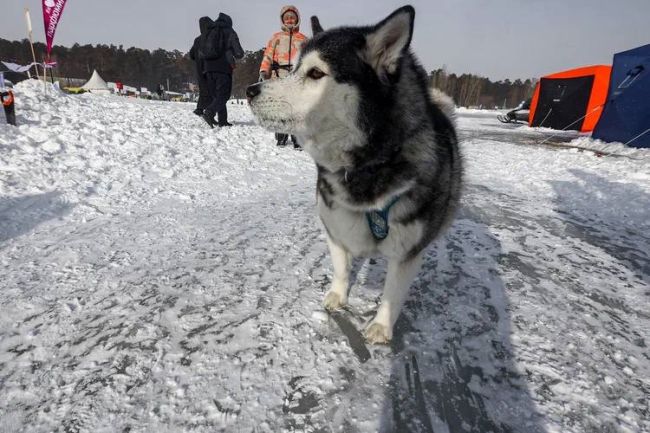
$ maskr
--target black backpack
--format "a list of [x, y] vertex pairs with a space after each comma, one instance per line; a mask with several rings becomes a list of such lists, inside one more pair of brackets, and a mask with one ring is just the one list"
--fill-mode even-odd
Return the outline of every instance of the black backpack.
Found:
[[220, 59], [226, 52], [227, 34], [226, 29], [220, 26], [216, 26], [209, 30], [206, 36], [204, 45], [202, 49], [203, 58], [209, 60]]

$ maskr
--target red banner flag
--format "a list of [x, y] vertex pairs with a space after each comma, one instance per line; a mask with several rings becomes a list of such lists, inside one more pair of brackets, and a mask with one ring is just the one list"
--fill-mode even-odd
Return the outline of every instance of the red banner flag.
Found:
[[53, 43], [55, 32], [67, 0], [42, 0], [42, 5], [44, 21], [47, 49], [47, 57], [49, 58]]

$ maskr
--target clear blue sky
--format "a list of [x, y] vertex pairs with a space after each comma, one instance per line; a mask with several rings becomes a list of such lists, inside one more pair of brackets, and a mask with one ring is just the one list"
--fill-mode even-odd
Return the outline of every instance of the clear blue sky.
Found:
[[[451, 72], [479, 74], [493, 79], [537, 77], [547, 73], [588, 64], [611, 63], [612, 53], [650, 43], [650, 0], [419, 0], [410, 2], [417, 10], [413, 48], [428, 71], [444, 66]], [[235, 0], [223, 1], [189, 0], [68, 0], [54, 43], [69, 46], [75, 42], [96, 44], [101, 43], [148, 48], [178, 49], [186, 53], [198, 31], [198, 18], [204, 15], [215, 17], [221, 11], [230, 14], [244, 48], [248, 50], [260, 49], [273, 32], [279, 29], [279, 10], [285, 3], [263, 0]], [[372, 24], [407, 2], [384, 0], [357, 2], [344, 0], [294, 1], [303, 16], [303, 33], [310, 35], [309, 16], [317, 14], [325, 27], [353, 24]], [[44, 35], [40, 0], [5, 0], [0, 8], [0, 37], [12, 40], [26, 38], [23, 9], [30, 7], [36, 40], [44, 42]]]

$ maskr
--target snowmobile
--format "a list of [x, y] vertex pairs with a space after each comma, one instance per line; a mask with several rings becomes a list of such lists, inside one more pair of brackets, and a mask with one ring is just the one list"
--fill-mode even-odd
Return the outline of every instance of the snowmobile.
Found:
[[497, 115], [497, 119], [503, 123], [519, 123], [520, 121], [526, 123], [528, 122], [531, 99], [526, 99], [528, 100], [523, 101], [514, 109], [510, 111], [504, 115]]

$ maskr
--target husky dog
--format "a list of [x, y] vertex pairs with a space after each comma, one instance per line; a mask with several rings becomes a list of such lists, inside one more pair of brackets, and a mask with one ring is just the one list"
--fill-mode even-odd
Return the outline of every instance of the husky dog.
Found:
[[393, 328], [412, 282], [419, 270], [424, 249], [449, 225], [459, 201], [462, 169], [453, 119], [453, 103], [445, 94], [428, 92], [427, 75], [410, 50], [415, 12], [414, 7], [406, 6], [397, 10], [373, 27], [345, 27], [323, 31], [316, 17], [312, 18], [314, 36], [304, 47], [291, 75], [284, 79], [254, 84], [247, 88], [248, 103], [260, 124], [273, 131], [297, 135], [317, 166], [317, 210], [325, 229], [334, 272], [331, 288], [325, 295], [324, 307], [329, 310], [341, 308], [347, 304], [352, 257], [380, 254], [388, 258], [388, 268], [381, 302], [376, 315], [363, 333], [370, 343], [385, 343], [391, 340]]

